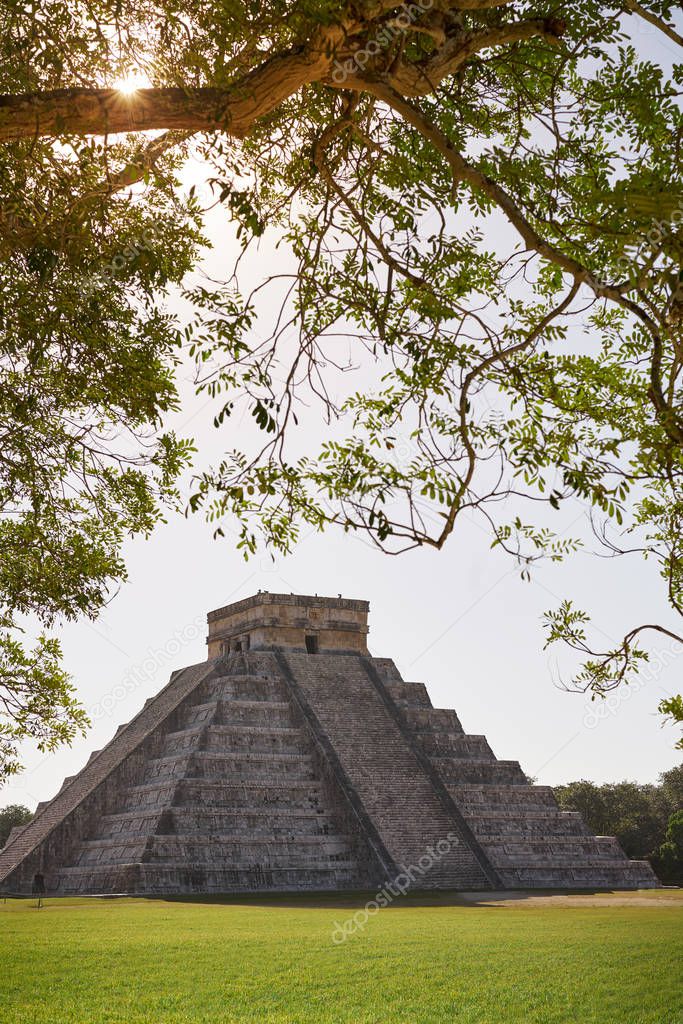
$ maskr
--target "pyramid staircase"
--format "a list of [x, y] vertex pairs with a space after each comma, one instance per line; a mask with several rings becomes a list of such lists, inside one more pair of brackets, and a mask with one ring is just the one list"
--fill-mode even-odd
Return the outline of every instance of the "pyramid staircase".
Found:
[[416, 747], [405, 735], [395, 705], [373, 681], [372, 659], [330, 653], [323, 658], [283, 652], [273, 656], [304, 709], [315, 719], [315, 730], [324, 736], [330, 748], [330, 755], [362, 806], [390, 868], [388, 875], [407, 874], [419, 888], [488, 889], [500, 883], [452, 800]]

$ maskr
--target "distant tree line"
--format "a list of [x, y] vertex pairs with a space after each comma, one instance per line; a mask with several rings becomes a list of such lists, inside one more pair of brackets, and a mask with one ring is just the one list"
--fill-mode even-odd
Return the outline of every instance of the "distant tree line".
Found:
[[561, 809], [580, 812], [593, 835], [616, 835], [629, 859], [649, 859], [659, 878], [666, 884], [683, 884], [683, 764], [659, 775], [659, 784], [642, 784], [626, 781], [601, 785], [585, 780], [576, 781], [553, 788]]
[[33, 814], [27, 807], [17, 804], [12, 804], [0, 809], [0, 849], [4, 846], [11, 831], [14, 827], [28, 823], [32, 819]]

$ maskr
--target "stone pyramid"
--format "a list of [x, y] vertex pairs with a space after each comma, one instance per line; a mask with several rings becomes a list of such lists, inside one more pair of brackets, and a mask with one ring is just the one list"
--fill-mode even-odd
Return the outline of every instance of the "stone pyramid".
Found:
[[495, 888], [632, 888], [656, 886], [657, 880], [647, 862], [628, 861], [615, 838], [592, 836], [578, 814], [560, 811], [550, 788], [530, 785], [517, 762], [497, 760], [484, 737], [465, 734], [454, 711], [433, 708], [424, 685], [403, 680], [391, 660], [371, 657], [366, 646], [368, 603], [360, 601], [262, 593], [209, 614], [208, 661], [174, 673], [166, 687], [43, 806], [28, 825], [14, 830], [0, 855], [0, 889], [13, 892], [29, 892], [34, 874], [41, 870], [50, 893], [192, 893], [371, 889], [398, 878], [417, 888], [485, 890]]

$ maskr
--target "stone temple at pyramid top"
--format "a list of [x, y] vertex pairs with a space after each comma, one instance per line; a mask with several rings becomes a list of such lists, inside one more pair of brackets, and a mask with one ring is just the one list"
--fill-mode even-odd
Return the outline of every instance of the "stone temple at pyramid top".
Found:
[[241, 651], [281, 649], [308, 653], [349, 652], [368, 655], [367, 642], [369, 602], [361, 600], [260, 592], [254, 596], [209, 612], [208, 617], [208, 659]]

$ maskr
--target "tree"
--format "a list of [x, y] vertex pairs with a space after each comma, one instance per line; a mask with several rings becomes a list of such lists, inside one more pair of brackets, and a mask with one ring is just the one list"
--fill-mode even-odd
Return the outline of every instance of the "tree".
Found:
[[665, 807], [669, 809], [669, 813], [683, 808], [683, 764], [682, 764], [663, 773], [659, 777], [660, 787], [660, 791]]
[[5, 845], [10, 833], [14, 827], [20, 826], [28, 823], [33, 818], [33, 813], [25, 806], [16, 804], [12, 804], [0, 809], [0, 849]]
[[[572, 782], [553, 788], [560, 807], [566, 810], [579, 811], [592, 834], [616, 836], [628, 856], [636, 859], [649, 858], [658, 875], [665, 881], [678, 881], [674, 849], [664, 845], [677, 842], [676, 824], [683, 814], [683, 766], [679, 766], [661, 774], [657, 785], [640, 785], [630, 781], [600, 785], [584, 780]], [[671, 834], [667, 830], [673, 821]]]
[[654, 787], [639, 785], [628, 781], [600, 786], [583, 780], [554, 789], [560, 805], [565, 809], [580, 811], [590, 830], [598, 835], [616, 835], [629, 858], [641, 859], [651, 854], [661, 840], [666, 821], [657, 815], [654, 803]]
[[591, 831], [598, 835], [610, 834], [608, 830], [610, 826], [610, 816], [606, 807], [600, 786], [587, 780], [579, 780], [555, 787], [554, 793], [559, 804], [563, 809], [580, 813]]
[[666, 832], [666, 840], [659, 847], [653, 860], [660, 877], [666, 882], [677, 884], [683, 884], [683, 810], [679, 810], [670, 816]]
[[[644, 20], [675, 50], [682, 45], [674, 0], [585, 0], [562, 6], [551, 0], [275, 0], [263, 5], [72, 0], [32, 7], [10, 0], [3, 10], [0, 96], [3, 371], [2, 546], [10, 554], [0, 579], [0, 601], [10, 633], [24, 613], [37, 613], [49, 627], [57, 616], [96, 613], [125, 574], [119, 551], [125, 534], [149, 532], [167, 504], [177, 502], [172, 483], [189, 459], [191, 444], [162, 432], [162, 417], [176, 402], [173, 369], [183, 349], [198, 359], [198, 389], [214, 398], [219, 429], [245, 404], [264, 434], [258, 450], [232, 449], [215, 468], [201, 467], [190, 504], [216, 522], [237, 515], [246, 555], [260, 543], [287, 551], [303, 523], [362, 531], [388, 551], [422, 544], [442, 548], [465, 515], [475, 515], [526, 575], [538, 558], [563, 559], [578, 546], [552, 519], [573, 499], [592, 508], [597, 538], [615, 555], [638, 551], [660, 567], [673, 613], [681, 612], [682, 283], [681, 65], [669, 74], [639, 48]], [[178, 182], [187, 156], [204, 161], [206, 181], [235, 222], [245, 248], [269, 230], [288, 247], [292, 264], [243, 295], [237, 272], [223, 282], [188, 277], [202, 246], [200, 204]], [[620, 683], [648, 657], [636, 639], [652, 629], [680, 643], [679, 632], [657, 623], [633, 627], [615, 651], [595, 651], [584, 634], [586, 616], [567, 603], [548, 615], [549, 641], [564, 640], [587, 657], [575, 684], [599, 694]], [[314, 402], [327, 423], [318, 452], [299, 441], [298, 422]], [[164, 295], [173, 287], [192, 307], [183, 327], [168, 314]], [[359, 388], [346, 386], [343, 347], [363, 378]], [[126, 90], [112, 86], [134, 75], [149, 77], [149, 87]], [[62, 720], [80, 727], [63, 684]], [[411, 454], [397, 458], [397, 442], [407, 442]]]

